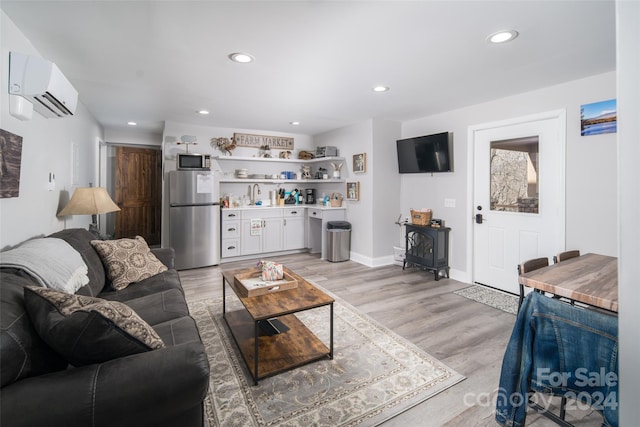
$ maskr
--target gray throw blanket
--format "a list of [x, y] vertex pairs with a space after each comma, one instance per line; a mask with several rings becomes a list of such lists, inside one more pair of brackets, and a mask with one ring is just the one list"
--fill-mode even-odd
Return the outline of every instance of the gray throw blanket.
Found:
[[42, 286], [55, 289], [72, 294], [89, 282], [87, 266], [78, 252], [64, 240], [56, 238], [39, 238], [25, 242], [16, 248], [0, 253], [0, 267], [16, 268], [24, 271], [38, 281]]

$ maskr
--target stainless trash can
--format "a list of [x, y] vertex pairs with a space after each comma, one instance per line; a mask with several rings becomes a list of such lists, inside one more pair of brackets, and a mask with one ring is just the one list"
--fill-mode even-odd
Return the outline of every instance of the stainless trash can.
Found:
[[350, 246], [351, 224], [346, 221], [329, 221], [327, 224], [328, 242], [327, 261], [334, 262], [347, 261], [350, 257]]

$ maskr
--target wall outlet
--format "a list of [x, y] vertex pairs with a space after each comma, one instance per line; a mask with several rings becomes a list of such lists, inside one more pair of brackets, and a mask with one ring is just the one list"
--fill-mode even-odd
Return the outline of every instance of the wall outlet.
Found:
[[445, 198], [444, 201], [444, 206], [446, 207], [455, 208], [456, 206], [456, 199]]

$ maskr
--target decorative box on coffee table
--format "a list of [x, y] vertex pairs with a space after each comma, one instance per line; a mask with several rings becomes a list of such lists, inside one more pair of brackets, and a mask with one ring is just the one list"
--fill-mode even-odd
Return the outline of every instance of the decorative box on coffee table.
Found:
[[237, 290], [240, 295], [244, 297], [252, 297], [286, 290], [296, 288], [298, 284], [297, 280], [288, 273], [284, 271], [284, 276], [282, 280], [266, 281], [261, 278], [262, 275], [260, 269], [259, 271], [249, 270], [234, 275], [234, 280], [237, 286]]

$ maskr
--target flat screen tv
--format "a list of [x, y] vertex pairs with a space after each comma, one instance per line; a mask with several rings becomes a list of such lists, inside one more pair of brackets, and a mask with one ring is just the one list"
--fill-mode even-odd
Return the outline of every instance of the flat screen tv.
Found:
[[452, 172], [453, 168], [452, 133], [448, 132], [405, 139], [397, 140], [397, 149], [399, 173], [422, 173], [445, 172]]

